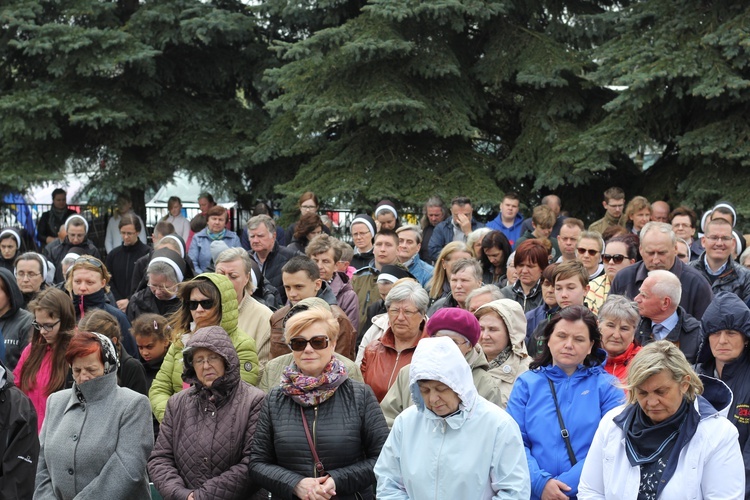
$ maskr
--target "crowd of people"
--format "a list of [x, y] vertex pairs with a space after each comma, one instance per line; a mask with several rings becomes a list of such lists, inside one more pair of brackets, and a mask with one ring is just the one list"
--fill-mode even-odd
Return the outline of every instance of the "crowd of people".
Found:
[[120, 197], [102, 250], [88, 239], [88, 220], [68, 208], [63, 189], [53, 192], [53, 208], [38, 221], [39, 249], [26, 249], [19, 229], [0, 228], [0, 431], [5, 435], [0, 498], [305, 499], [518, 499], [683, 498], [750, 499], [750, 253], [731, 204], [721, 201], [699, 218], [692, 209], [636, 196], [627, 202], [623, 190], [613, 187], [603, 193], [604, 217], [588, 225], [563, 211], [560, 196], [548, 195], [523, 218], [518, 196], [508, 192], [499, 204], [499, 215], [485, 224], [476, 219], [470, 197], [429, 198], [419, 224], [412, 224], [389, 199], [352, 218], [346, 229], [352, 245], [336, 237], [315, 193], [305, 192], [298, 200], [299, 219], [287, 229], [280, 227], [267, 204], [259, 204], [247, 224], [236, 232], [228, 229], [227, 210], [202, 193], [199, 214], [188, 221], [176, 196], [147, 243], [145, 226], [126, 197]]

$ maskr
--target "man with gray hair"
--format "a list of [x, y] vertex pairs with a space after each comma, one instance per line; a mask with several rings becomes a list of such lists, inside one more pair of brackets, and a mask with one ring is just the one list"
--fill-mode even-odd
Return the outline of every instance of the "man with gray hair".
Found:
[[421, 260], [419, 253], [420, 253], [422, 241], [422, 232], [418, 226], [409, 224], [402, 226], [395, 231], [398, 236], [398, 261], [405, 266], [424, 288], [433, 276], [433, 266]]
[[638, 294], [635, 298], [641, 319], [634, 341], [643, 346], [658, 340], [667, 340], [673, 343], [683, 352], [690, 363], [695, 363], [697, 354], [703, 336], [701, 323], [689, 314], [679, 305], [682, 293], [682, 286], [678, 277], [666, 270], [655, 270], [650, 272], [641, 285]]
[[282, 279], [282, 269], [286, 262], [297, 254], [292, 250], [280, 246], [276, 240], [276, 223], [269, 215], [258, 215], [249, 219], [247, 223], [248, 238], [252, 249], [248, 251], [250, 256], [258, 265], [265, 279], [277, 289], [281, 297], [281, 303], [285, 304], [287, 300]]
[[698, 271], [688, 266], [676, 258], [677, 254], [676, 236], [669, 224], [657, 222], [649, 222], [642, 229], [640, 235], [640, 253], [643, 260], [621, 270], [616, 275], [611, 285], [610, 294], [623, 295], [633, 300], [638, 293], [641, 286], [648, 275], [649, 271], [662, 270], [668, 271], [675, 275], [681, 283], [682, 295], [679, 304], [685, 311], [696, 319], [700, 319], [713, 298], [710, 285], [706, 278]]
[[493, 301], [502, 299], [504, 297], [500, 291], [500, 288], [495, 285], [489, 284], [491, 285], [484, 285], [474, 290], [470, 293], [468, 295], [465, 302], [465, 307], [469, 312], [473, 313], [481, 306]]

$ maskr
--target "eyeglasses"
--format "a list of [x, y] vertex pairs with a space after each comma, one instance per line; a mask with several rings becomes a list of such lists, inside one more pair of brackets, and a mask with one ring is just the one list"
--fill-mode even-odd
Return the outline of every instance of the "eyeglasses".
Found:
[[356, 233], [352, 233], [352, 237], [356, 239], [363, 238], [369, 236], [371, 236], [371, 233], [367, 232], [358, 232]]
[[162, 290], [168, 293], [172, 293], [176, 292], [178, 285], [176, 284], [168, 286], [163, 284], [161, 285], [154, 285], [150, 283], [146, 284], [150, 290], [155, 293], [156, 292], [160, 290]]
[[616, 264], [621, 264], [626, 257], [626, 256], [619, 254], [609, 255], [611, 254], [604, 254], [603, 253], [602, 258], [605, 263], [610, 261], [615, 263]]
[[211, 354], [206, 357], [196, 358], [193, 359], [193, 366], [202, 366], [207, 363], [212, 366], [216, 366], [222, 358], [216, 354]]
[[74, 265], [77, 264], [87, 263], [92, 265], [96, 267], [102, 267], [103, 263], [99, 260], [94, 258], [86, 257], [80, 257], [74, 261]]
[[21, 279], [22, 280], [27, 278], [31, 280], [41, 275], [41, 273], [29, 272], [28, 272], [21, 271], [16, 273], [17, 278]]
[[208, 310], [214, 307], [215, 303], [213, 299], [206, 299], [202, 300], [188, 300], [189, 309], [192, 311], [196, 311], [199, 305], [205, 310]]
[[399, 315], [403, 314], [405, 318], [409, 319], [419, 314], [419, 310], [412, 310], [392, 308], [387, 311], [389, 316], [396, 319]]
[[582, 248], [578, 247], [577, 250], [580, 255], [583, 255], [587, 253], [591, 256], [596, 256], [599, 252], [599, 250]]
[[726, 243], [730, 242], [731, 241], [735, 239], [731, 236], [722, 236], [713, 235], [709, 236], [705, 236], [706, 239], [710, 241], [715, 243], [719, 241]]
[[35, 329], [39, 331], [44, 330], [49, 332], [53, 330], [57, 324], [58, 325], [61, 321], [62, 320], [59, 320], [53, 323], [47, 324], [41, 324], [34, 320], [31, 324]]
[[327, 348], [329, 345], [329, 338], [323, 335], [319, 335], [313, 337], [309, 339], [301, 338], [294, 338], [290, 340], [289, 344], [288, 344], [292, 351], [299, 352], [304, 351], [309, 343], [311, 347], [315, 350], [321, 350]]

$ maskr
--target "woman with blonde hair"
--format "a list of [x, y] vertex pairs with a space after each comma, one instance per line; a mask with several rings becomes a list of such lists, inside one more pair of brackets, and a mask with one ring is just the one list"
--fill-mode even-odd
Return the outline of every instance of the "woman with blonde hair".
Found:
[[643, 227], [650, 221], [651, 213], [651, 204], [644, 196], [636, 196], [628, 203], [625, 211], [626, 223], [626, 228], [636, 235], [638, 235]]
[[333, 356], [340, 327], [331, 312], [319, 307], [312, 307], [291, 316], [286, 322], [285, 339], [293, 352], [294, 362], [284, 370], [280, 386], [271, 390], [261, 411], [250, 456], [250, 478], [277, 498], [309, 498], [372, 499], [375, 480], [373, 468], [388, 434], [387, 425], [372, 390], [365, 384], [351, 380], [342, 362]]
[[737, 428], [724, 416], [732, 401], [732, 393], [724, 383], [716, 379], [696, 374], [682, 352], [671, 342], [664, 340], [648, 344], [632, 360], [625, 385], [628, 392], [626, 406], [613, 409], [604, 416], [595, 435], [582, 470], [578, 500], [608, 498], [649, 498], [670, 499], [685, 498], [688, 493], [694, 498], [741, 499], [745, 497], [745, 475]]
[[76, 259], [68, 270], [65, 286], [73, 301], [77, 321], [81, 319], [90, 311], [101, 309], [106, 311], [116, 318], [123, 333], [123, 346], [131, 356], [137, 357], [137, 347], [130, 333], [131, 324], [124, 313], [109, 303], [107, 297], [110, 291], [109, 284], [111, 277], [106, 265], [100, 260], [87, 254]]
[[436, 261], [434, 268], [434, 273], [432, 279], [428, 282], [427, 287], [431, 304], [437, 300], [450, 294], [450, 270], [452, 262], [464, 258], [474, 258], [470, 247], [464, 242], [456, 241], [446, 244], [441, 251]]

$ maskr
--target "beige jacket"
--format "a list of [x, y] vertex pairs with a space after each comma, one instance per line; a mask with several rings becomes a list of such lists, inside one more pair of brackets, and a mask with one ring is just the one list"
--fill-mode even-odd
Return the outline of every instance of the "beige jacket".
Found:
[[500, 407], [505, 409], [513, 386], [518, 376], [528, 370], [531, 360], [525, 345], [525, 340], [527, 321], [522, 306], [512, 299], [500, 299], [481, 306], [477, 312], [485, 308], [491, 308], [504, 322], [509, 334], [512, 353], [503, 363], [498, 363], [497, 358], [489, 361], [489, 372], [494, 379], [499, 388], [501, 399]]
[[239, 310], [238, 323], [239, 329], [246, 333], [255, 340], [261, 373], [270, 358], [270, 348], [271, 328], [270, 319], [273, 313], [269, 308], [256, 300], [246, 293], [242, 301], [239, 305]]
[[[476, 345], [464, 356], [472, 369], [473, 381], [479, 395], [501, 407], [501, 396], [500, 389], [489, 372], [489, 365], [480, 346]], [[395, 381], [380, 404], [382, 410], [389, 428], [392, 428], [395, 418], [404, 410], [414, 404], [411, 395], [409, 383], [409, 374], [410, 364], [400, 370]]]

